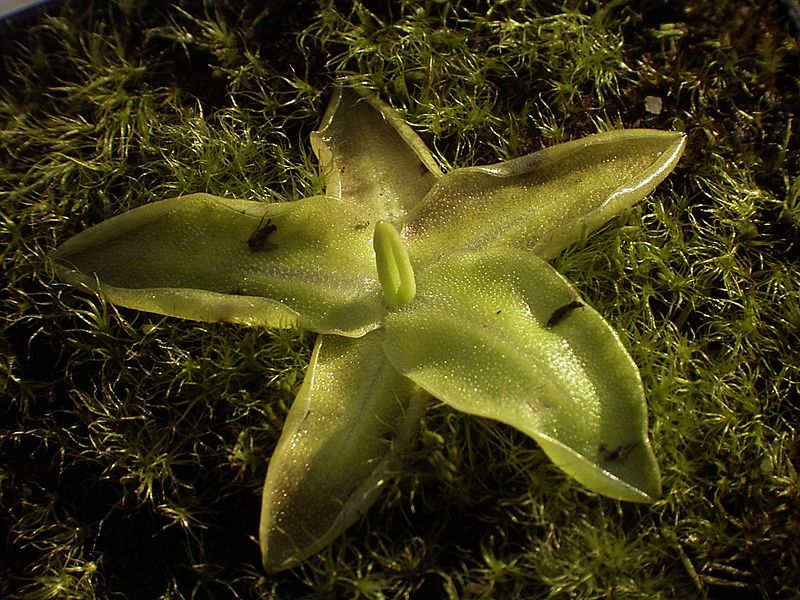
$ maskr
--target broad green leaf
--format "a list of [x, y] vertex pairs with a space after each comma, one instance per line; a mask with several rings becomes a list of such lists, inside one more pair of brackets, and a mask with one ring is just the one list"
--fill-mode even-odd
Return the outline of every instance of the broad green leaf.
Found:
[[425, 394], [409, 380], [401, 376], [387, 361], [382, 351], [383, 331], [379, 330], [357, 339], [328, 336], [319, 336], [303, 385], [290, 410], [280, 439], [271, 459], [263, 491], [260, 536], [263, 561], [267, 571], [274, 572], [294, 565], [327, 545], [364, 514], [375, 500], [394, 464], [397, 455], [415, 436]]
[[485, 252], [455, 255], [417, 275], [417, 296], [412, 302], [390, 312], [386, 320], [385, 352], [396, 368], [435, 397], [458, 410], [504, 422], [535, 438], [554, 463], [593, 491], [623, 500], [647, 502], [660, 496], [659, 471], [646, 435], [646, 407], [638, 371], [615, 333], [599, 314], [579, 300], [576, 292], [550, 265], [529, 251], [496, 248]]
[[552, 258], [571, 243], [582, 238], [645, 197], [670, 173], [682, 153], [686, 138], [682, 133], [631, 129], [596, 134], [496, 165], [458, 169], [442, 178], [409, 216], [403, 233], [408, 240], [410, 253], [421, 263], [434, 262], [452, 252], [478, 249], [490, 246], [514, 246], [527, 248], [546, 258]]
[[327, 183], [326, 195], [344, 198], [379, 218], [399, 223], [408, 211], [418, 203], [442, 174], [429, 151], [417, 134], [387, 105], [365, 92], [345, 87], [336, 91], [323, 118], [321, 130], [312, 134], [311, 141]]
[[219, 198], [205, 194], [194, 194], [138, 207], [78, 234], [59, 247], [52, 255], [60, 276], [73, 285], [92, 288], [116, 305], [201, 321], [224, 321], [278, 327], [298, 325], [312, 330], [354, 336], [376, 328], [383, 311], [383, 295], [375, 273], [372, 232], [362, 211], [346, 202], [326, 197], [314, 197], [294, 202], [269, 204]]

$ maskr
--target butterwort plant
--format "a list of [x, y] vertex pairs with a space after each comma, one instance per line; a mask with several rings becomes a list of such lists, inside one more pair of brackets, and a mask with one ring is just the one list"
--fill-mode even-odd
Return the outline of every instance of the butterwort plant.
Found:
[[311, 143], [326, 182], [325, 195], [288, 202], [265, 203], [194, 194], [146, 204], [96, 225], [64, 242], [51, 256], [59, 275], [73, 286], [91, 290], [116, 305], [194, 320], [277, 328], [302, 327], [319, 333], [310, 363], [268, 467], [262, 498], [260, 541], [265, 570], [272, 572], [291, 567], [322, 549], [360, 517], [375, 500], [399, 454], [413, 441], [426, 402], [432, 397], [458, 411], [503, 422], [532, 437], [559, 468], [593, 492], [625, 501], [650, 502], [660, 496], [660, 473], [647, 436], [646, 404], [638, 370], [614, 330], [547, 261], [644, 197], [670, 173], [685, 148], [683, 133], [636, 129], [602, 132], [494, 165], [462, 168], [443, 174], [427, 147], [394, 110], [360, 88], [337, 89]]

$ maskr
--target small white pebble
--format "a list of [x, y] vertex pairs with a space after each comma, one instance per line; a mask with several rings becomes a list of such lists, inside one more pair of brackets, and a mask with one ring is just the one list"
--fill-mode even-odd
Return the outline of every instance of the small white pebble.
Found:
[[657, 115], [661, 113], [662, 109], [662, 100], [660, 97], [652, 96], [645, 96], [645, 108], [646, 112]]

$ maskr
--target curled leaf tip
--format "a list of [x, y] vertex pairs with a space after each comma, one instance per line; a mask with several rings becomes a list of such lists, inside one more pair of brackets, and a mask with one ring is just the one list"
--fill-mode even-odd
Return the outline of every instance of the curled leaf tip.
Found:
[[373, 239], [378, 277], [382, 287], [387, 304], [392, 308], [401, 306], [411, 301], [416, 293], [416, 284], [413, 270], [408, 253], [397, 229], [389, 221], [381, 220], [376, 225]]

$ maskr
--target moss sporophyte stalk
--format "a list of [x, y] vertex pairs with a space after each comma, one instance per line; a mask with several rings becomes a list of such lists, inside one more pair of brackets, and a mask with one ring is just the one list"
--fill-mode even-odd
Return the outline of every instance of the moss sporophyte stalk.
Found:
[[396, 112], [365, 91], [347, 88], [337, 90], [311, 142], [326, 181], [326, 195], [290, 202], [262, 203], [195, 194], [143, 205], [93, 227], [64, 242], [52, 255], [58, 274], [75, 287], [88, 288], [117, 305], [200, 321], [227, 321], [252, 326], [305, 328], [320, 333], [306, 374], [269, 465], [263, 490], [260, 537], [264, 566], [269, 572], [292, 567], [323, 548], [368, 510], [400, 453], [413, 441], [424, 403], [432, 396], [456, 410], [506, 423], [535, 439], [552, 461], [589, 490], [617, 499], [649, 503], [660, 496], [660, 474], [647, 435], [646, 405], [638, 371], [615, 332], [546, 261], [640, 200], [670, 173], [685, 148], [682, 133], [635, 129], [604, 132], [495, 165], [457, 169], [443, 175], [426, 146]]

